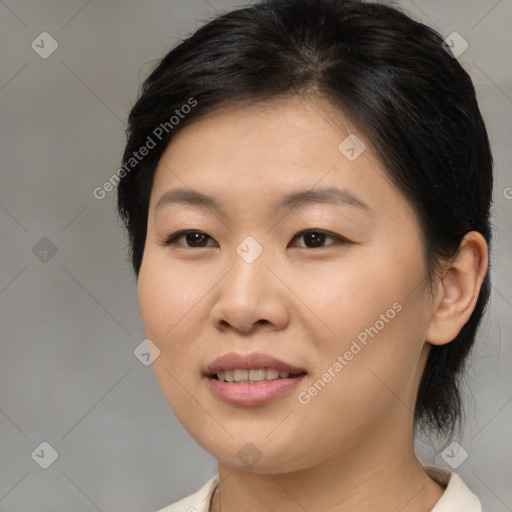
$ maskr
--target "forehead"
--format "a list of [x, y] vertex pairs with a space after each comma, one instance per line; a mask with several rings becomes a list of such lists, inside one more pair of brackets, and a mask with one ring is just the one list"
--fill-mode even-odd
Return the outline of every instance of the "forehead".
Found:
[[333, 115], [333, 108], [321, 101], [293, 98], [284, 100], [274, 100], [242, 107], [231, 107], [215, 111], [201, 117], [177, 132], [159, 162], [154, 181], [152, 204], [153, 210], [167, 193], [169, 201], [178, 198], [168, 194], [170, 189], [180, 188], [182, 200], [188, 188], [217, 198], [217, 202], [253, 202], [261, 199], [290, 204], [291, 196], [300, 190], [313, 192], [318, 189], [337, 188], [344, 192], [346, 203], [371, 205], [376, 196], [389, 202], [397, 192], [391, 183], [383, 167], [374, 154], [371, 142], [339, 114]]

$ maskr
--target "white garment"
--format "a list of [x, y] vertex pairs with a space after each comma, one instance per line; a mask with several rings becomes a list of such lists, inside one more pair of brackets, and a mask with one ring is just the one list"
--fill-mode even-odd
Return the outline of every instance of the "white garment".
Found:
[[[458, 475], [443, 469], [432, 466], [424, 466], [427, 473], [442, 486], [446, 487], [444, 493], [431, 512], [482, 512], [481, 504], [477, 496], [471, 492]], [[214, 491], [218, 484], [218, 475], [211, 479], [198, 491], [194, 494], [187, 497], [158, 511], [159, 512], [208, 512]]]

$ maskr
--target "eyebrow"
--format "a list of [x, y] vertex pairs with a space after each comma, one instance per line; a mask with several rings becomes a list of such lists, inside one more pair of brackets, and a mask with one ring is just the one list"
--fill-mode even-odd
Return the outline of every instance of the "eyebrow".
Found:
[[[295, 191], [284, 196], [276, 203], [273, 206], [274, 211], [281, 209], [307, 206], [313, 204], [328, 204], [352, 206], [360, 209], [370, 211], [370, 207], [360, 199], [346, 189], [341, 189], [334, 187], [324, 187], [326, 188], [303, 190]], [[166, 192], [160, 198], [155, 208], [155, 213], [165, 206], [176, 204], [184, 204], [206, 208], [225, 213], [224, 206], [215, 197], [191, 189], [177, 188]]]

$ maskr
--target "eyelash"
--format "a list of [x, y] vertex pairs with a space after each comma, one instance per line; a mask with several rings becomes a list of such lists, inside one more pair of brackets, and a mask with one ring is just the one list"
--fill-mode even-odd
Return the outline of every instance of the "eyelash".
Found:
[[[316, 249], [325, 248], [336, 245], [345, 245], [349, 243], [349, 240], [321, 229], [307, 229], [296, 234], [292, 239], [292, 241], [299, 237], [312, 233], [323, 235], [332, 240], [334, 240], [334, 243], [318, 247], [299, 247], [303, 249]], [[207, 247], [192, 247], [180, 244], [175, 241], [182, 237], [194, 233], [206, 235], [208, 238], [213, 239], [208, 235], [202, 231], [194, 230], [182, 230], [171, 235], [161, 244], [167, 247], [173, 245], [180, 245], [183, 247], [193, 249], [202, 249]]]

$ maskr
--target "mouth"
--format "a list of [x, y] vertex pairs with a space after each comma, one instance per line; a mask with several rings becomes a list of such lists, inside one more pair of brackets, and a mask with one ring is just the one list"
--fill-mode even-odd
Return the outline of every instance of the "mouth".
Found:
[[306, 370], [287, 363], [268, 355], [256, 353], [243, 355], [234, 353], [230, 353], [216, 359], [206, 368], [205, 375], [209, 384], [209, 388], [217, 398], [232, 405], [241, 406], [250, 406], [263, 405], [284, 397], [289, 396], [307, 374]]

